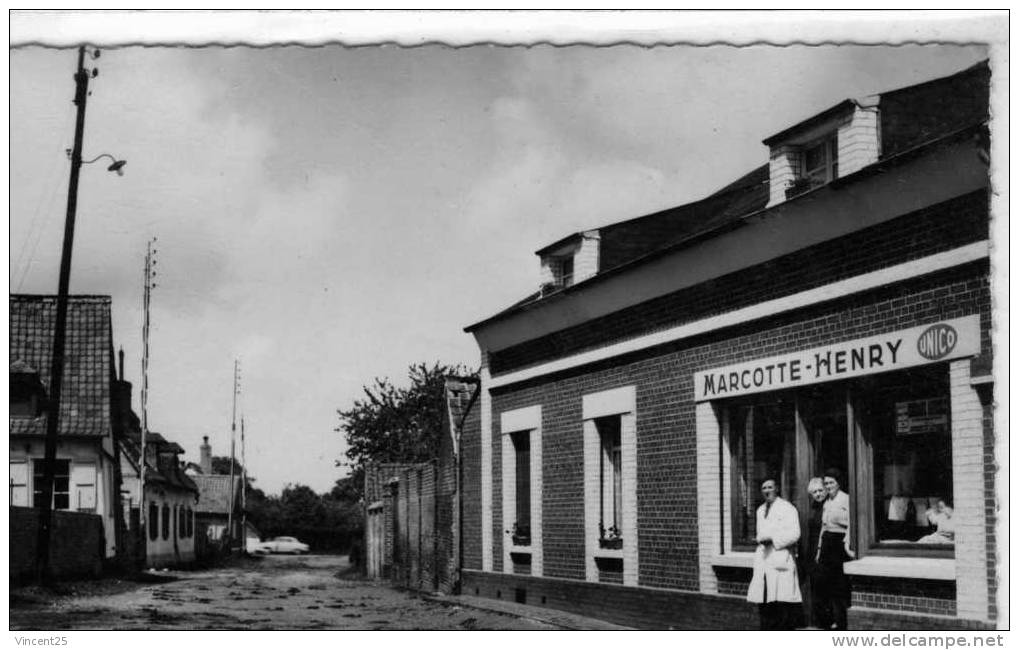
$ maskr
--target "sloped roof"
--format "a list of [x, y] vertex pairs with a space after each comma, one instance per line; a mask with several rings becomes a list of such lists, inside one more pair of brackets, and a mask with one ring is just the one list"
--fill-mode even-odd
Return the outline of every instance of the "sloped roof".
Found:
[[[230, 475], [204, 475], [198, 474], [191, 477], [199, 492], [199, 501], [196, 507], [196, 512], [203, 513], [226, 514], [231, 511], [231, 502]], [[239, 495], [240, 476], [234, 476], [233, 500], [237, 499]]]
[[[574, 291], [609, 271], [617, 271], [678, 246], [707, 237], [736, 225], [745, 217], [767, 209], [769, 194], [769, 165], [764, 164], [703, 199], [673, 208], [607, 225], [597, 229], [600, 238], [598, 275], [563, 291]], [[880, 107], [881, 161], [902, 156], [986, 121], [988, 117], [990, 72], [987, 60], [957, 73], [911, 86], [881, 93], [878, 97]], [[542, 292], [536, 292], [492, 316], [465, 328], [469, 333], [488, 323], [543, 303]], [[819, 118], [849, 108], [854, 100], [844, 100], [833, 107], [765, 140], [769, 142]], [[559, 240], [558, 244], [577, 236], [573, 234]]]
[[[146, 463], [146, 482], [157, 483], [198, 493], [199, 489], [195, 483], [176, 462], [173, 466], [153, 467], [150, 463]], [[138, 467], [140, 455], [141, 441], [141, 433], [137, 431], [129, 431], [119, 438], [122, 452], [134, 467]], [[176, 443], [167, 440], [160, 434], [156, 432], [148, 432], [146, 436], [146, 445], [155, 445], [158, 453], [171, 453], [176, 454], [183, 453], [183, 449]]]
[[[113, 379], [111, 300], [110, 296], [70, 296], [68, 306], [66, 344], [60, 410], [59, 435], [105, 436], [111, 434], [111, 383]], [[57, 301], [55, 296], [11, 294], [10, 298], [9, 333], [10, 360], [12, 372], [26, 367], [38, 373], [40, 382], [48, 392], [51, 382], [50, 373]], [[44, 414], [34, 418], [19, 417], [10, 419], [10, 435], [45, 435], [47, 418]]]

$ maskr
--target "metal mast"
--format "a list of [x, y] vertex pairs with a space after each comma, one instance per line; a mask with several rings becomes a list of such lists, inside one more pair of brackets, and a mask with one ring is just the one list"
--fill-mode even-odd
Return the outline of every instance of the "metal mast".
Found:
[[241, 423], [241, 517], [241, 537], [243, 550], [246, 551], [246, 541], [247, 537], [246, 526], [246, 469], [245, 446], [245, 422], [242, 410]]
[[234, 370], [233, 403], [233, 410], [231, 430], [230, 462], [229, 485], [230, 499], [231, 499], [228, 517], [228, 539], [232, 545], [234, 533], [233, 526], [233, 519], [234, 509], [236, 502], [236, 494], [234, 490], [235, 464], [235, 444], [236, 426], [237, 396], [239, 392], [239, 361], [235, 359]]
[[147, 244], [147, 248], [144, 267], [143, 314], [143, 324], [142, 341], [143, 345], [142, 362], [141, 413], [141, 442], [139, 464], [139, 492], [138, 496], [140, 529], [145, 536], [147, 521], [145, 502], [145, 469], [147, 436], [148, 432], [147, 419], [147, 408], [149, 387], [148, 378], [150, 340], [150, 315], [151, 291], [156, 285], [153, 279], [156, 273], [154, 268], [156, 264], [155, 255], [158, 251], [153, 247], [158, 238], [153, 237]]

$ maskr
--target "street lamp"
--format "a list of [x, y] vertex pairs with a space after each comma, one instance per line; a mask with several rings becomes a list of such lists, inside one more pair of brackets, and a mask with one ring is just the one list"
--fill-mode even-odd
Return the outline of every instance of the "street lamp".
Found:
[[116, 172], [119, 177], [124, 175], [123, 167], [127, 164], [127, 160], [120, 160], [107, 153], [103, 153], [91, 160], [81, 161], [84, 164], [91, 164], [105, 157], [113, 161], [111, 165], [110, 164], [106, 170]]
[[[52, 351], [49, 392], [50, 396], [47, 413], [43, 476], [41, 483], [41, 499], [36, 550], [36, 578], [41, 581], [49, 577], [49, 563], [52, 517], [52, 500], [59, 425], [64, 364], [70, 271], [77, 202], [78, 181], [80, 168], [85, 162], [91, 163], [108, 156], [113, 162], [107, 169], [122, 175], [125, 161], [119, 160], [108, 154], [102, 154], [90, 161], [83, 161], [81, 156], [89, 74], [84, 69], [85, 45], [78, 48], [77, 70], [75, 76], [75, 96], [73, 102], [77, 107], [73, 148], [68, 152], [71, 162], [66, 216], [60, 268]], [[98, 57], [98, 51], [92, 53], [93, 59]], [[97, 71], [92, 69], [92, 77], [96, 76]]]

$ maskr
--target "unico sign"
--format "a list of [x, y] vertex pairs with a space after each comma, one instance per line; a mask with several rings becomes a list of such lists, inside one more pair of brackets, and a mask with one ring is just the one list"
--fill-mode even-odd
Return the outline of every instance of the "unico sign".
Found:
[[980, 333], [979, 316], [973, 315], [907, 329], [788, 353], [783, 355], [745, 362], [695, 373], [695, 400], [702, 401], [770, 391], [902, 369], [944, 360], [977, 355], [980, 351]]
[[924, 358], [934, 361], [944, 358], [953, 350], [958, 340], [958, 334], [954, 328], [947, 324], [939, 323], [928, 327], [917, 339], [917, 350]]

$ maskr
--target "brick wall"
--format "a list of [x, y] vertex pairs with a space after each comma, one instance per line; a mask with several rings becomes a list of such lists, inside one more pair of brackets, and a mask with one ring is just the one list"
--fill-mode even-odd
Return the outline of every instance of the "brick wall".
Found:
[[420, 557], [420, 564], [417, 589], [430, 592], [436, 589], [438, 567], [436, 553], [437, 538], [435, 524], [436, 502], [436, 473], [434, 465], [428, 465], [418, 469], [419, 511], [419, 518], [420, 524], [418, 545]]
[[468, 413], [463, 425], [461, 441], [462, 473], [462, 507], [463, 569], [482, 570], [481, 501], [481, 471], [480, 464], [481, 430], [480, 403]]
[[852, 588], [852, 606], [909, 612], [941, 616], [956, 616], [956, 583], [944, 581], [879, 578], [866, 576], [853, 576], [851, 580]]
[[[49, 568], [55, 578], [78, 577], [98, 577], [102, 571], [105, 554], [105, 539], [102, 520], [100, 515], [65, 511], [53, 511]], [[10, 538], [10, 561], [9, 576], [13, 581], [32, 578], [36, 556], [38, 521], [39, 512], [34, 508], [11, 507], [9, 524]]]
[[443, 462], [441, 454], [437, 472], [435, 502], [435, 526], [436, 550], [435, 569], [437, 580], [437, 586], [443, 593], [454, 593], [458, 585], [458, 551], [459, 539], [455, 534], [455, 529], [459, 524], [457, 517], [458, 503], [456, 499], [456, 467], [454, 462]]
[[[577, 459], [583, 458], [582, 395], [625, 385], [637, 385], [637, 453], [640, 586], [695, 591], [699, 589], [695, 423], [692, 380], [696, 370], [867, 336], [975, 313], [981, 314], [983, 356], [990, 357], [990, 299], [987, 262], [976, 262], [909, 281], [809, 307], [764, 320], [661, 346], [492, 391], [492, 437], [498, 441], [500, 412], [540, 404], [543, 414], [544, 538], [544, 576], [568, 580], [584, 580], [583, 469]], [[929, 612], [945, 612], [949, 607], [943, 602], [900, 601]], [[464, 451], [472, 482], [477, 480], [479, 458]], [[499, 445], [493, 444], [494, 476], [499, 476]], [[733, 583], [719, 585], [720, 592], [741, 590]], [[867, 600], [868, 606], [899, 606], [890, 602]], [[497, 509], [501, 501], [497, 493], [492, 501]], [[493, 556], [500, 563], [501, 548]], [[500, 533], [492, 541], [499, 546]]]
[[690, 630], [705, 629], [755, 629], [759, 627], [756, 608], [747, 604], [744, 597], [707, 596], [694, 593], [653, 589], [642, 589], [613, 584], [604, 584], [574, 580], [533, 578], [529, 576], [485, 573], [464, 571], [464, 593], [502, 600], [513, 601], [572, 612], [637, 628]]
[[908, 614], [857, 607], [848, 609], [848, 627], [852, 630], [869, 630], [876, 631], [893, 630], [900, 631], [913, 630], [942, 631], [961, 630], [989, 630], [994, 629], [993, 625], [980, 621], [961, 619], [953, 617], [945, 617]]
[[959, 247], [988, 237], [987, 194], [980, 191], [862, 230], [845, 237], [815, 245], [755, 267], [721, 277], [555, 333], [492, 353], [489, 362], [493, 376], [699, 319], [817, 287], [858, 275]]
[[999, 505], [996, 490], [995, 479], [999, 466], [994, 457], [993, 411], [989, 396], [984, 406], [983, 426], [984, 430], [984, 466], [986, 530], [987, 573], [989, 596], [989, 606], [988, 617], [995, 621], [998, 616], [997, 600], [998, 578], [996, 565], [998, 557], [996, 528], [998, 521], [997, 513]]
[[383, 502], [384, 542], [382, 575], [407, 588], [431, 592], [437, 589], [450, 593], [457, 587], [458, 577], [454, 545], [456, 467], [451, 458], [441, 462], [370, 465], [366, 470], [366, 494], [380, 495], [371, 486], [386, 486], [395, 478], [393, 486], [382, 489], [381, 497], [374, 500]]

